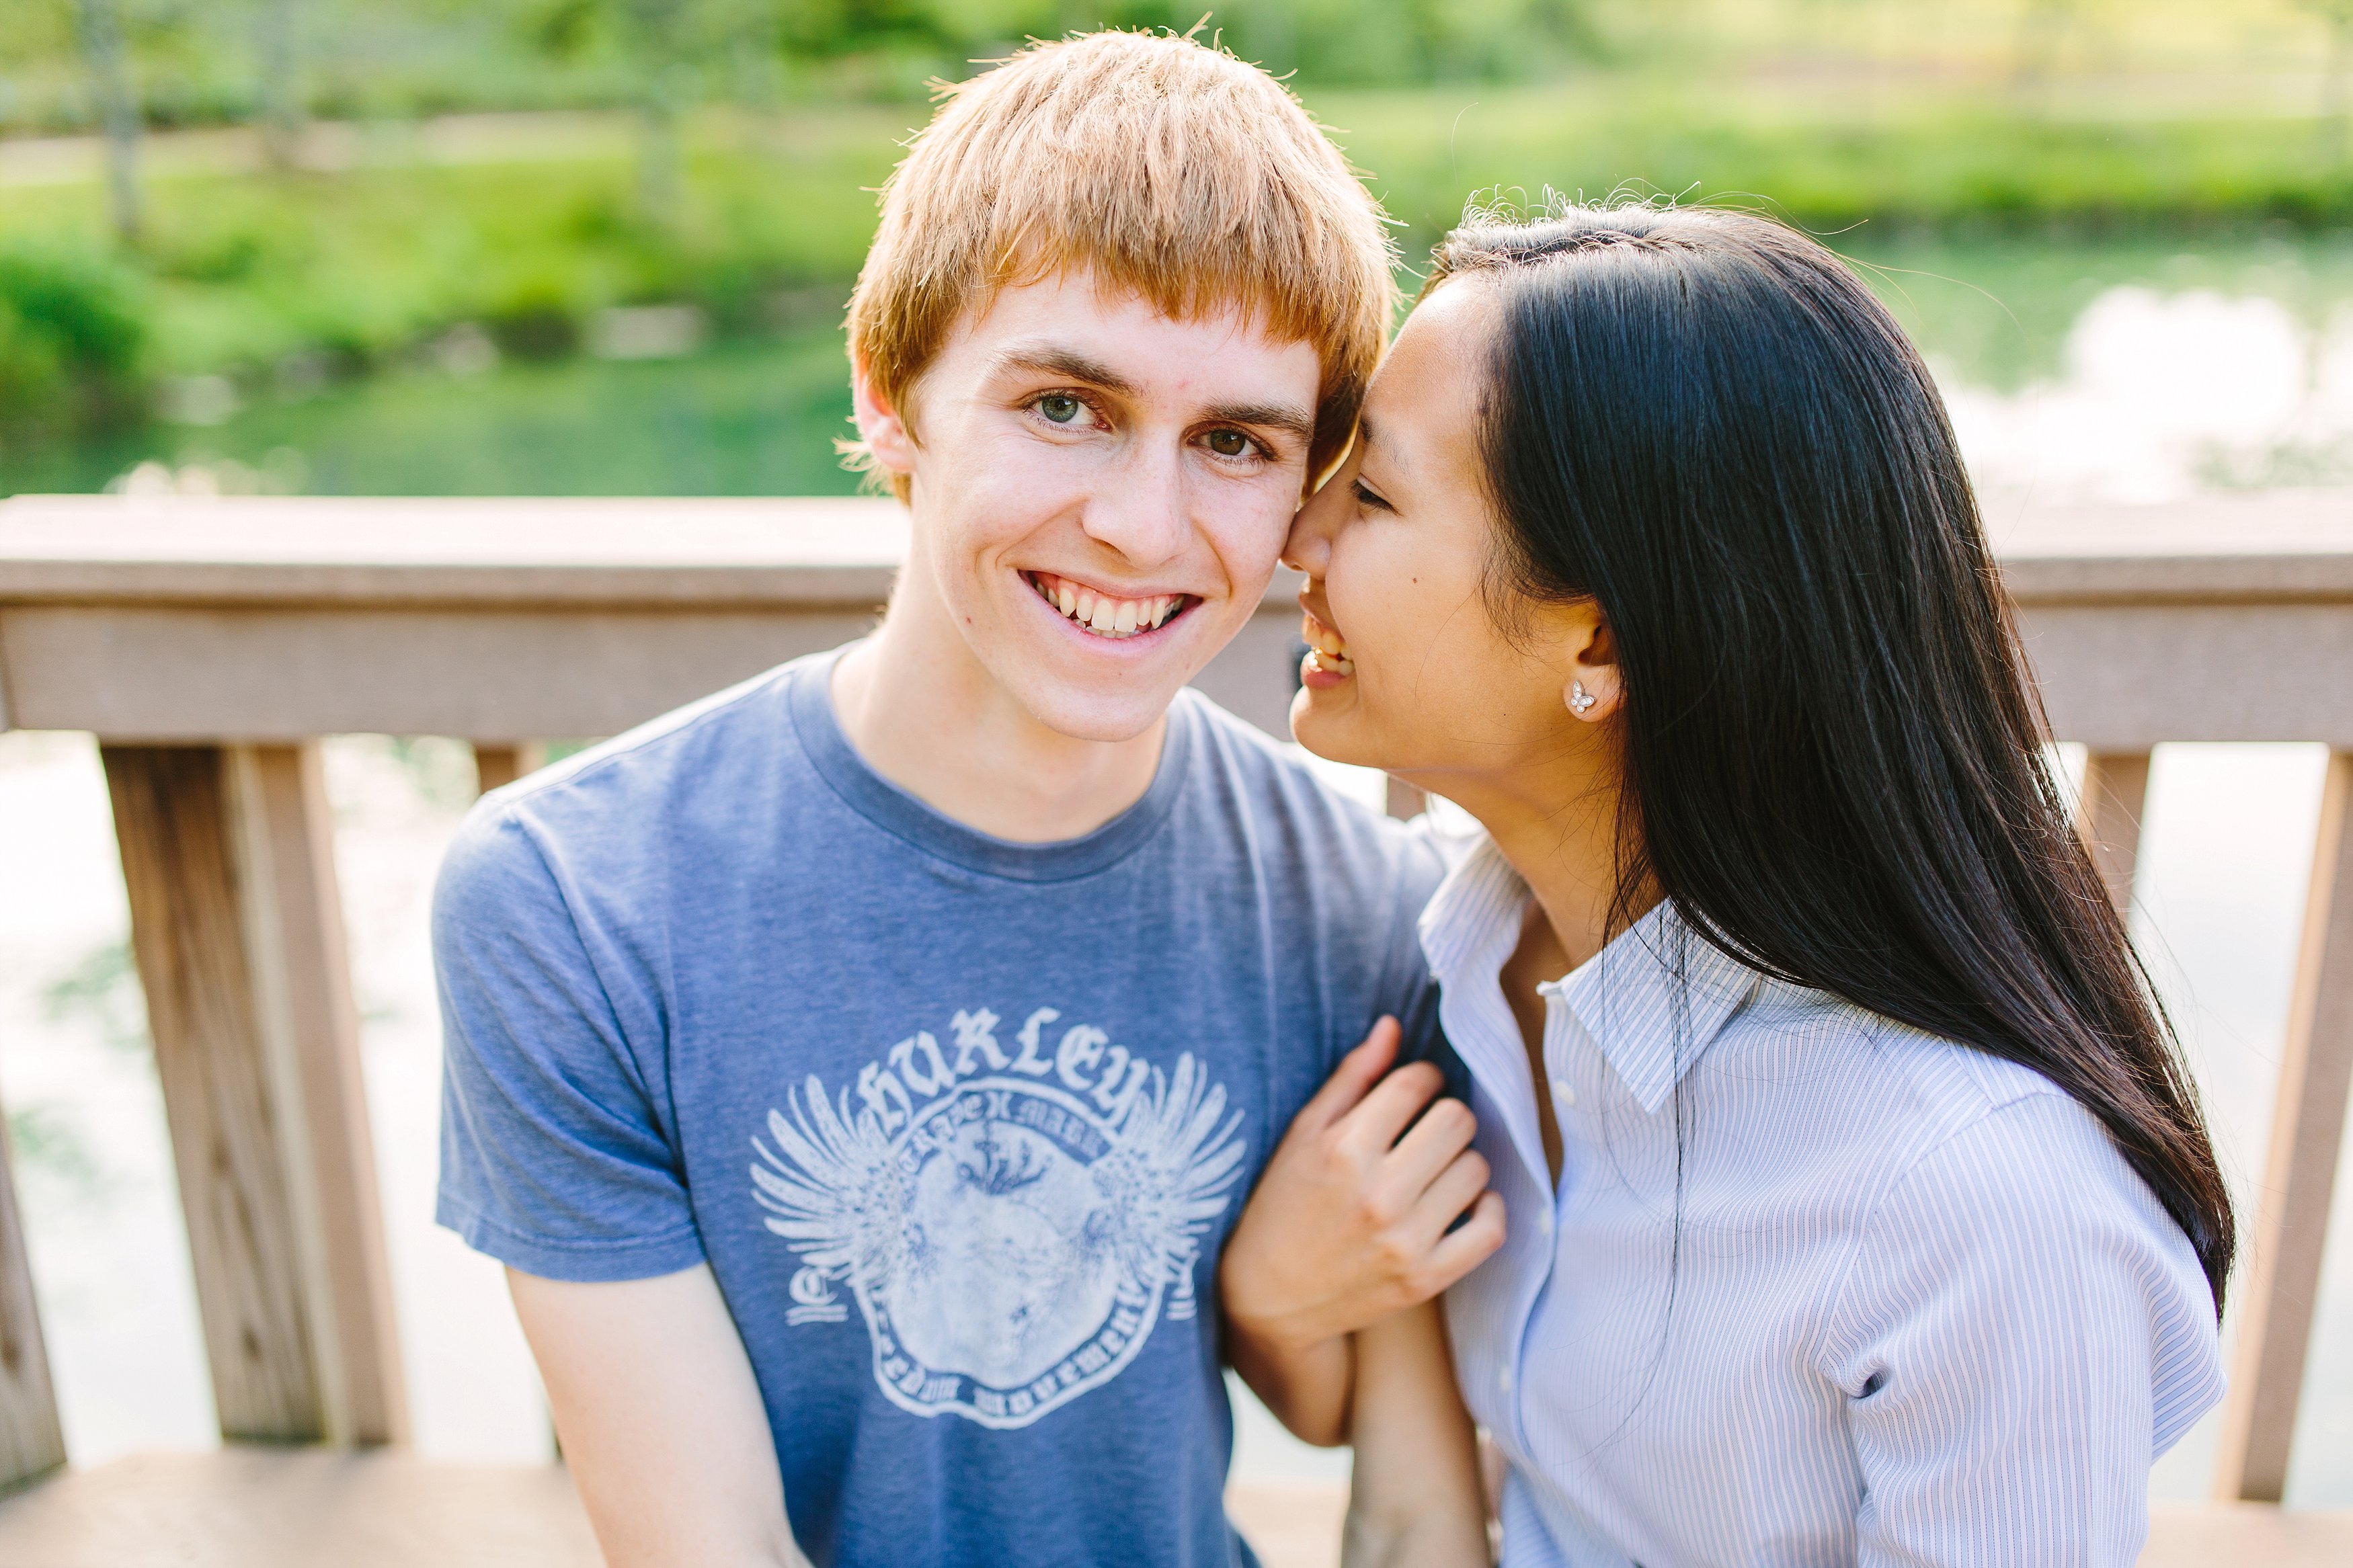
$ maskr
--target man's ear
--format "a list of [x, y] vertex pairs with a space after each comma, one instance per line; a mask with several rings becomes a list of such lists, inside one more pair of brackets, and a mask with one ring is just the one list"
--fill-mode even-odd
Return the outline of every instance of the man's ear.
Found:
[[863, 447], [884, 471], [898, 475], [912, 474], [918, 447], [903, 417], [876, 385], [863, 359], [852, 361], [854, 417]]

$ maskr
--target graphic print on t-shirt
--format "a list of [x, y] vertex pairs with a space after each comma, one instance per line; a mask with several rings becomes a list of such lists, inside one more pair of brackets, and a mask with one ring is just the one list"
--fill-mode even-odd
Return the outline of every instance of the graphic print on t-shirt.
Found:
[[1225, 1095], [1187, 1052], [1165, 1071], [1089, 1024], [1070, 1026], [1050, 1049], [1043, 1032], [1062, 1016], [1050, 1006], [1030, 1012], [1008, 1051], [995, 1036], [999, 1016], [986, 1007], [955, 1014], [947, 1047], [921, 1029], [862, 1068], [833, 1099], [814, 1074], [768, 1117], [751, 1173], [767, 1226], [803, 1258], [791, 1284], [788, 1323], [846, 1321], [835, 1286], [846, 1284], [869, 1326], [877, 1384], [898, 1406], [926, 1417], [952, 1412], [993, 1428], [1019, 1428], [1119, 1374], [1162, 1317], [1190, 1318], [1198, 1239], [1226, 1208], [1246, 1150]]

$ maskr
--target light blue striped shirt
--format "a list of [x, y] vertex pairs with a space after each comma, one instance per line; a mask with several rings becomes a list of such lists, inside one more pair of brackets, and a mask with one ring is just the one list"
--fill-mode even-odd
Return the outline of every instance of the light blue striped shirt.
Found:
[[1436, 895], [1421, 923], [1448, 1035], [1472, 1072], [1481, 1147], [1508, 1206], [1509, 1241], [1446, 1298], [1458, 1369], [1469, 1405], [1511, 1462], [1504, 1508], [1505, 1568], [1980, 1564], [2131, 1565], [2146, 1533], [2148, 1467], [2220, 1394], [2222, 1384], [2211, 1296], [2189, 1244], [2085, 1110], [2040, 1075], [1756, 973], [1702, 941], [1664, 904], [1565, 978], [1546, 984], [1544, 1058], [1566, 1157], [1550, 1203], [1527, 1054], [1498, 980], [1519, 939], [1527, 888], [1482, 835]]

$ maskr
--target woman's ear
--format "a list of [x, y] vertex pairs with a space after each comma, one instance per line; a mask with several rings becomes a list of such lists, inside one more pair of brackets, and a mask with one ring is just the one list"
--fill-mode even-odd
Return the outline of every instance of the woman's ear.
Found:
[[1622, 672], [1616, 655], [1614, 634], [1597, 606], [1588, 604], [1577, 606], [1577, 631], [1569, 640], [1569, 679], [1563, 690], [1564, 704], [1575, 718], [1587, 722], [1601, 722], [1618, 712], [1623, 702]]
[[865, 362], [857, 359], [852, 366], [854, 419], [860, 432], [861, 445], [880, 467], [891, 473], [903, 475], [913, 472], [918, 447], [905, 420], [874, 384]]

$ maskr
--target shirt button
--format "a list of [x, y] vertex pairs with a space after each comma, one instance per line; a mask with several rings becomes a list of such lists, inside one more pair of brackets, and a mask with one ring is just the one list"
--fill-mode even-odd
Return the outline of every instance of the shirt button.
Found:
[[1538, 1223], [1540, 1233], [1548, 1236], [1552, 1233], [1554, 1226], [1554, 1220], [1552, 1215], [1548, 1212], [1544, 1212], [1538, 1217]]
[[1573, 1107], [1577, 1103], [1577, 1091], [1572, 1084], [1562, 1079], [1554, 1079], [1551, 1084], [1553, 1093], [1563, 1106]]
[[1507, 1394], [1511, 1391], [1513, 1381], [1512, 1373], [1508, 1368], [1500, 1372], [1498, 1375], [1498, 1384], [1501, 1391]]

